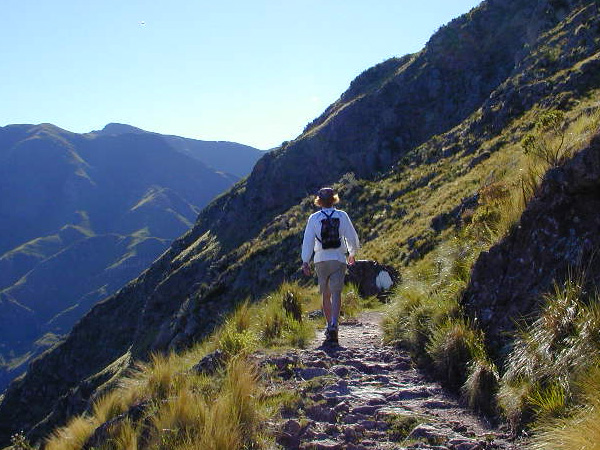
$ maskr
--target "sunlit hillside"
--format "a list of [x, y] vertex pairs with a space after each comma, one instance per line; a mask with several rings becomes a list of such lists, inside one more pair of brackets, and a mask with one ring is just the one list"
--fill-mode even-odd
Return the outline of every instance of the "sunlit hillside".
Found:
[[[572, 426], [583, 442], [598, 440], [589, 425], [596, 415], [593, 377], [597, 370], [598, 332], [596, 287], [600, 279], [597, 249], [600, 108], [600, 15], [596, 1], [511, 1], [487, 1], [438, 30], [421, 52], [387, 61], [360, 74], [345, 93], [295, 139], [264, 156], [249, 175], [203, 209], [192, 229], [178, 239], [146, 272], [83, 317], [66, 340], [32, 364], [27, 374], [9, 387], [0, 404], [0, 437], [6, 444], [14, 433], [24, 429], [23, 439], [38, 442], [51, 434], [52, 449], [73, 443], [73, 448], [274, 448], [273, 433], [267, 425], [298, 405], [295, 393], [270, 392], [259, 384], [270, 373], [246, 366], [243, 356], [272, 351], [275, 345], [305, 346], [314, 332], [312, 319], [284, 309], [288, 291], [308, 310], [317, 309], [313, 280], [303, 278], [299, 269], [302, 234], [318, 187], [330, 183], [340, 192], [341, 208], [349, 212], [363, 243], [359, 257], [395, 266], [403, 278], [390, 297], [384, 324], [386, 341], [410, 353], [414, 363], [492, 423], [504, 423], [514, 438], [531, 435], [539, 448], [555, 448], [555, 430]], [[200, 376], [191, 369], [206, 355], [220, 348], [224, 364], [214, 377]], [[216, 419], [227, 425], [215, 430]]]

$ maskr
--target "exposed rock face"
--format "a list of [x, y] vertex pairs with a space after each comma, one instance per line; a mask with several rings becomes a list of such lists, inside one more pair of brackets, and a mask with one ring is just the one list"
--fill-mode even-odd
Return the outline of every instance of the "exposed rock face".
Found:
[[589, 146], [561, 167], [550, 171], [543, 182], [539, 194], [527, 207], [518, 225], [507, 238], [481, 256], [474, 267], [470, 285], [462, 298], [467, 310], [472, 312], [491, 341], [507, 339], [505, 333], [515, 331], [515, 323], [527, 317], [532, 317], [542, 301], [542, 295], [552, 291], [554, 283], [561, 283], [569, 274], [569, 270], [586, 269], [590, 281], [600, 285], [600, 259], [598, 253], [600, 246], [600, 156], [600, 135], [596, 135]]

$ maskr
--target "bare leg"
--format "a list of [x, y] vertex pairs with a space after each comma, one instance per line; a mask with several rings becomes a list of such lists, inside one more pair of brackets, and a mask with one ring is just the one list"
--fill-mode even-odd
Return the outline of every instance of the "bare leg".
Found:
[[329, 323], [337, 327], [340, 312], [341, 302], [341, 291], [331, 292], [331, 315]]
[[323, 311], [327, 324], [328, 328], [331, 323], [332, 315], [332, 310], [331, 293], [328, 287], [322, 294], [322, 307]]

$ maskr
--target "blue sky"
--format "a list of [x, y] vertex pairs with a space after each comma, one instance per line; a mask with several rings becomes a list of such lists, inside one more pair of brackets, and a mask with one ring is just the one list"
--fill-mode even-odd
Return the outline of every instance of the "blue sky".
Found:
[[73, 132], [86, 132], [99, 129], [109, 122], [127, 123], [147, 130], [205, 140], [228, 140], [267, 149], [298, 136], [304, 127], [340, 96], [354, 78], [368, 68], [389, 58], [419, 51], [438, 28], [480, 3], [476, 0], [307, 0], [301, 1], [269, 0], [237, 1], [147, 0], [1, 0], [0, 5], [0, 30], [2, 77], [0, 85], [0, 125], [49, 122]]

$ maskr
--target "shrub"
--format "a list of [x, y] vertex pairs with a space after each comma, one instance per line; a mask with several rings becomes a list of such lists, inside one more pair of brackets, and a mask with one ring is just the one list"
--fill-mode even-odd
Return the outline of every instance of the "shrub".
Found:
[[490, 360], [477, 358], [468, 364], [468, 376], [464, 384], [461, 389], [462, 395], [469, 407], [474, 410], [479, 411], [488, 416], [492, 417], [497, 415], [496, 395], [499, 387], [499, 375], [496, 366]]
[[542, 113], [535, 124], [534, 131], [523, 138], [521, 144], [525, 153], [530, 155], [543, 161], [550, 167], [557, 167], [568, 155], [563, 152], [564, 149], [566, 128], [565, 114], [562, 111], [553, 110]]
[[440, 380], [449, 388], [456, 391], [460, 389], [467, 379], [467, 368], [469, 363], [477, 359], [485, 359], [485, 352], [483, 342], [483, 334], [475, 329], [467, 321], [460, 319], [449, 319], [440, 326], [435, 328], [427, 347], [427, 352], [431, 359], [435, 371]]
[[580, 273], [571, 276], [561, 285], [556, 285], [553, 293], [546, 296], [546, 303], [541, 312], [539, 318], [526, 329], [520, 332], [507, 359], [506, 370], [501, 381], [501, 403], [506, 415], [513, 421], [515, 426], [521, 426], [536, 417], [541, 420], [546, 420], [564, 415], [576, 400], [576, 380], [594, 364], [600, 347], [600, 304], [598, 294], [590, 295], [585, 291], [585, 277]]

